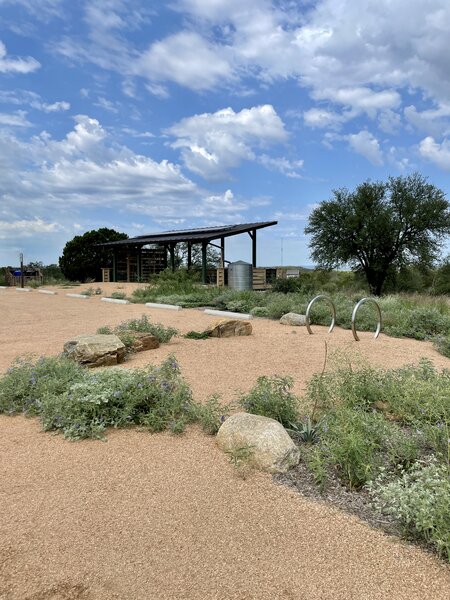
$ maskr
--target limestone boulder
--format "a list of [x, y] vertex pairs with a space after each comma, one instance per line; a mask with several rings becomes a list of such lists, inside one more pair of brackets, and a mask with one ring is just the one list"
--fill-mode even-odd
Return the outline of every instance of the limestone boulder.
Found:
[[237, 319], [221, 318], [212, 323], [205, 331], [210, 337], [223, 337], [246, 336], [251, 335], [252, 331], [252, 326], [250, 321]]
[[124, 360], [126, 352], [126, 347], [116, 335], [95, 334], [93, 335], [82, 335], [72, 338], [64, 344], [64, 354], [79, 363], [89, 367], [109, 366], [118, 364]]
[[275, 420], [262, 416], [242, 412], [232, 415], [221, 426], [217, 435], [217, 444], [225, 453], [242, 448], [248, 448], [250, 453], [249, 463], [257, 469], [273, 473], [281, 473], [298, 464], [299, 460], [299, 451], [282, 425]]
[[160, 344], [158, 339], [150, 333], [146, 332], [138, 332], [130, 330], [123, 333], [129, 334], [129, 335], [133, 340], [131, 347], [132, 351], [138, 352], [145, 351], [158, 348]]
[[291, 312], [284, 315], [280, 318], [280, 323], [285, 325], [294, 326], [306, 326], [306, 316], [302, 314], [299, 314]]

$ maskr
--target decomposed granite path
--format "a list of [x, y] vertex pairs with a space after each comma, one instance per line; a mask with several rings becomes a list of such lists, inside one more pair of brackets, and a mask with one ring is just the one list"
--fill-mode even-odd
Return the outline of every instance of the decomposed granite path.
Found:
[[[69, 442], [58, 436], [42, 432], [36, 419], [0, 416], [0, 600], [295, 600], [442, 600], [450, 596], [450, 569], [431, 554], [373, 529], [359, 520], [325, 504], [314, 502], [283, 486], [275, 485], [269, 475], [253, 473], [247, 480], [240, 479], [213, 440], [194, 427], [181, 436], [126, 430], [108, 432], [107, 441]], [[261, 374], [288, 373], [294, 377], [296, 389], [301, 391], [310, 375], [322, 368], [324, 329], [319, 327], [314, 336], [264, 320], [254, 320], [254, 335], [245, 339], [199, 341], [178, 339], [152, 353], [140, 353], [125, 368], [161, 361], [170, 351], [175, 353], [197, 399], [203, 399], [216, 390], [227, 400], [235, 398], [235, 388], [249, 389]], [[31, 350], [39, 354], [58, 354], [66, 338], [143, 314], [143, 306], [108, 305], [95, 298], [78, 302], [60, 295], [18, 294], [10, 290], [0, 296], [1, 323], [0, 370], [6, 370], [14, 357]], [[348, 331], [337, 330], [330, 338], [330, 348], [350, 348], [377, 365], [395, 366], [427, 356], [439, 367], [450, 366], [450, 361], [438, 355], [430, 344], [382, 337], [375, 343], [367, 334], [357, 346]], [[173, 313], [149, 311], [151, 319], [178, 327], [183, 332], [205, 326], [212, 320], [196, 310]]]

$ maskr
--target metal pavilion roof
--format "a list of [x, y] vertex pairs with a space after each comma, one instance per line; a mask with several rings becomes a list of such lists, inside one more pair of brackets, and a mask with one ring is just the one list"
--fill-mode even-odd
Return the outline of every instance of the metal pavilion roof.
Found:
[[232, 236], [256, 230], [275, 225], [279, 222], [275, 221], [269, 221], [267, 222], [260, 222], [220, 226], [205, 228], [197, 228], [185, 230], [176, 230], [149, 234], [123, 240], [99, 244], [103, 246], [141, 246], [149, 244], [159, 244], [185, 242], [198, 243]]

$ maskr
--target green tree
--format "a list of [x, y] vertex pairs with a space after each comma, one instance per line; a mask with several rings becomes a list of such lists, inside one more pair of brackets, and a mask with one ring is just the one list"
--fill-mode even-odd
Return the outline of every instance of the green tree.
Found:
[[91, 279], [99, 281], [101, 278], [101, 268], [112, 267], [112, 252], [110, 248], [106, 248], [97, 245], [102, 243], [127, 239], [128, 235], [124, 233], [120, 233], [112, 229], [104, 228], [99, 229], [86, 232], [84, 235], [76, 236], [65, 245], [62, 255], [59, 259], [59, 265], [65, 277], [72, 281], [84, 281]]
[[390, 177], [387, 182], [364, 182], [351, 192], [346, 189], [333, 190], [333, 199], [321, 203], [311, 214], [305, 232], [311, 236], [310, 246], [313, 260], [323, 268], [331, 269], [348, 264], [354, 271], [363, 272], [372, 294], [380, 295], [389, 271], [411, 265], [431, 266], [438, 258], [442, 243], [450, 231], [450, 206], [443, 191], [431, 184], [420, 174], [415, 173], [406, 177]]

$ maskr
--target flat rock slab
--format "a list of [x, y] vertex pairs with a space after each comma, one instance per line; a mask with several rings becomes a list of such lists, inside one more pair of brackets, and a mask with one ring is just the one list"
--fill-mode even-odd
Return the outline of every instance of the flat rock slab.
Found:
[[79, 363], [89, 367], [110, 366], [123, 362], [126, 352], [126, 348], [122, 341], [115, 335], [111, 334], [97, 334], [93, 335], [81, 335], [73, 338], [64, 344], [64, 354]]
[[284, 315], [280, 318], [280, 323], [285, 325], [294, 326], [306, 326], [306, 316], [302, 314], [299, 314], [291, 312]]
[[158, 348], [160, 344], [159, 340], [151, 333], [143, 332], [137, 332], [132, 330], [128, 330], [123, 332], [127, 334], [134, 340], [131, 347], [135, 352], [145, 351]]
[[253, 466], [261, 470], [273, 473], [282, 473], [299, 463], [299, 451], [282, 425], [275, 420], [262, 416], [245, 413], [236, 413], [227, 419], [220, 428], [217, 435], [217, 443], [220, 449], [226, 452], [232, 452], [244, 448], [249, 450], [248, 462]]
[[250, 322], [237, 319], [222, 318], [211, 324], [204, 332], [211, 337], [223, 337], [246, 336], [251, 335], [252, 331], [252, 326]]

